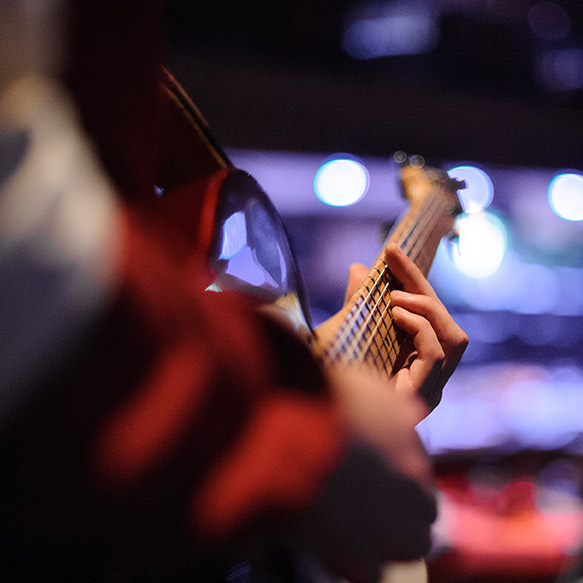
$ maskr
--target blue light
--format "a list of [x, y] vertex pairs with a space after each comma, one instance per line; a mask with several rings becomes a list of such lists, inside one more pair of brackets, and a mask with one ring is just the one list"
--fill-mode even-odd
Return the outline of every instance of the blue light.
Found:
[[323, 164], [317, 171], [314, 178], [313, 187], [316, 197], [326, 204], [333, 206], [346, 206], [354, 204], [362, 198], [367, 192], [369, 183], [369, 176], [365, 167], [357, 161], [349, 159], [334, 159]]
[[459, 191], [460, 201], [465, 212], [470, 213], [478, 212], [483, 210], [491, 204], [493, 196], [493, 185], [488, 175], [482, 170], [474, 166], [465, 165], [452, 168], [447, 172], [451, 178], [466, 181], [466, 188]]
[[439, 35], [437, 22], [434, 16], [425, 10], [420, 10], [400, 4], [393, 12], [367, 18], [358, 18], [351, 21], [346, 28], [343, 37], [343, 47], [346, 53], [355, 58], [365, 60], [391, 56], [426, 53], [432, 50], [437, 43]]
[[564, 173], [556, 176], [551, 182], [548, 189], [548, 199], [553, 212], [563, 219], [570, 221], [579, 221], [583, 220], [583, 176], [571, 173]]
[[507, 246], [507, 233], [502, 221], [491, 213], [483, 211], [459, 217], [457, 227], [459, 234], [458, 243], [452, 251], [453, 261], [456, 266], [461, 272], [470, 277], [480, 279], [492, 276], [499, 268], [503, 261]]

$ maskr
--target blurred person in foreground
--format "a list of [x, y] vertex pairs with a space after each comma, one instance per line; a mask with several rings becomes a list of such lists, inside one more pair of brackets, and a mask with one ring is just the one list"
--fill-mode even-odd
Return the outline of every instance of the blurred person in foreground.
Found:
[[[355, 583], [375, 582], [385, 562], [420, 558], [430, 547], [430, 528], [436, 513], [430, 466], [413, 428], [437, 403], [446, 382], [460, 359], [468, 341], [416, 267], [393, 246], [387, 249], [387, 262], [407, 292], [394, 301], [396, 323], [412, 335], [417, 356], [385, 385], [361, 371], [324, 369], [296, 336], [256, 310], [256, 301], [243, 295], [204, 293], [205, 267], [192, 240], [172, 223], [178, 217], [153, 213], [151, 202], [165, 126], [157, 85], [159, 19], [154, 3], [88, 2], [6, 3], [0, 103], [0, 215], [1, 425], [0, 531], [3, 581], [224, 581], [284, 577], [285, 569], [269, 570], [268, 564], [285, 562], [287, 555], [307, 557]], [[220, 188], [220, 178], [211, 174], [190, 185], [192, 212], [209, 191]], [[349, 294], [363, 274], [356, 266], [350, 275]], [[251, 564], [250, 575], [235, 574], [239, 564]]]

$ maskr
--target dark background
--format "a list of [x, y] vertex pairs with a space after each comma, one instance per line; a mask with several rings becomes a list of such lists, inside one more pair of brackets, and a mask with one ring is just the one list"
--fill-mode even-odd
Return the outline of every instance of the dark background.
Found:
[[[443, 0], [405, 3], [434, 13], [440, 37], [432, 50], [419, 55], [386, 57], [365, 61], [349, 57], [342, 49], [342, 33], [351, 13], [360, 6], [395, 7], [395, 1], [361, 3], [356, 0], [254, 0], [203, 2], [168, 0], [166, 6], [168, 61], [203, 109], [220, 141], [227, 147], [311, 151], [342, 150], [381, 156], [397, 148], [410, 152], [421, 152], [435, 163], [445, 159], [471, 159], [490, 164], [578, 168], [581, 164], [583, 124], [582, 89], [566, 90], [543, 81], [538, 71], [539, 60], [550, 51], [583, 47], [583, 7], [579, 1], [536, 2], [520, 0]], [[542, 16], [542, 37], [530, 27], [534, 6]], [[571, 22], [567, 35], [560, 32], [565, 13]], [[581, 68], [571, 75], [583, 75]]]

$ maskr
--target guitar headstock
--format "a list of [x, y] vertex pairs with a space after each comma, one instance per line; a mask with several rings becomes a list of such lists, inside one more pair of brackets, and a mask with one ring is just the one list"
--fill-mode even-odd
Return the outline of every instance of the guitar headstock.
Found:
[[403, 194], [413, 208], [417, 207], [423, 204], [430, 198], [440, 197], [442, 203], [441, 210], [444, 214], [455, 216], [464, 211], [457, 191], [466, 187], [465, 182], [449, 177], [445, 171], [427, 166], [423, 157], [418, 155], [408, 156], [403, 152], [399, 151], [393, 155], [394, 160], [400, 165], [400, 176]]

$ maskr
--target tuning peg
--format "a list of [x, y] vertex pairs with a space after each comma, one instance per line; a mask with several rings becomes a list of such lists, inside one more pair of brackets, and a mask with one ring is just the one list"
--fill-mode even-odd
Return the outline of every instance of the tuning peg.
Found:
[[393, 155], [393, 160], [402, 167], [408, 163], [408, 158], [407, 154], [403, 151], [396, 151]]
[[468, 185], [466, 181], [464, 180], [459, 180], [455, 178], [449, 178], [450, 184], [453, 189], [458, 190], [466, 189]]
[[417, 154], [410, 156], [409, 161], [410, 165], [415, 168], [422, 168], [425, 164], [425, 160], [423, 156]]
[[425, 164], [425, 160], [423, 156], [417, 154], [409, 156], [403, 151], [397, 151], [393, 154], [393, 158], [395, 162], [402, 166], [409, 165], [416, 168], [422, 168]]

